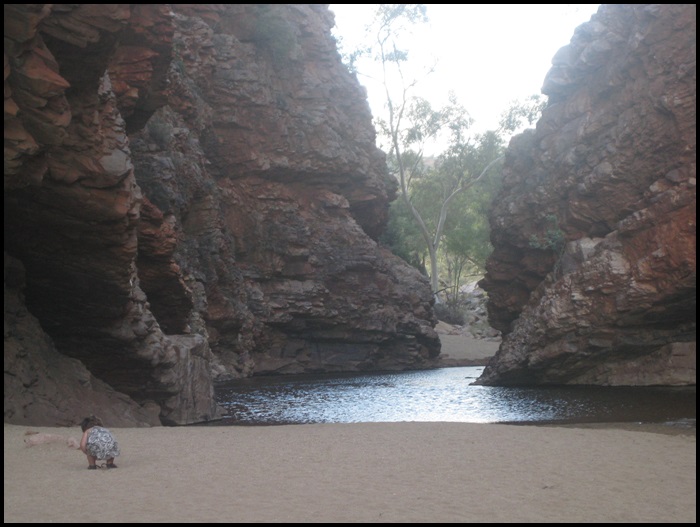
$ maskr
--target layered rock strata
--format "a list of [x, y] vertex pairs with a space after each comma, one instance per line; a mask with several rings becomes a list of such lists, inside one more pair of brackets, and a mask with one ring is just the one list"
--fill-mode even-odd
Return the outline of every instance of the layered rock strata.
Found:
[[696, 30], [695, 5], [624, 5], [603, 5], [590, 21], [577, 29], [571, 43], [556, 54], [542, 89], [550, 101], [535, 129], [512, 139], [506, 157], [503, 189], [491, 212], [493, 250], [482, 285], [489, 293], [489, 322], [504, 333], [502, 346], [479, 380], [480, 384], [524, 384], [695, 385], [696, 373]]
[[103, 413], [113, 425], [185, 424], [218, 418], [212, 390], [216, 381], [257, 374], [339, 371], [420, 369], [436, 366], [440, 348], [427, 280], [375, 242], [385, 225], [389, 203], [395, 196], [395, 182], [387, 175], [384, 156], [376, 147], [366, 94], [341, 63], [330, 32], [334, 20], [326, 5], [175, 5], [13, 4], [5, 6], [5, 421], [37, 424], [77, 423], [86, 413]]

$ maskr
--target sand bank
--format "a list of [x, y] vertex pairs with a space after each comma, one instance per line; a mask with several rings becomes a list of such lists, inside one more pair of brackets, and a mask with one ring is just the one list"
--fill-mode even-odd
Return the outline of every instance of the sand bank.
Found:
[[[79, 428], [69, 429], [4, 425], [4, 522], [510, 522], [696, 522], [696, 445], [694, 433], [671, 435], [611, 428], [583, 428], [452, 423], [359, 423], [245, 427], [113, 428], [122, 450], [117, 469], [88, 471], [85, 456], [66, 442], [80, 436]], [[50, 442], [27, 446], [28, 430], [59, 436]]]

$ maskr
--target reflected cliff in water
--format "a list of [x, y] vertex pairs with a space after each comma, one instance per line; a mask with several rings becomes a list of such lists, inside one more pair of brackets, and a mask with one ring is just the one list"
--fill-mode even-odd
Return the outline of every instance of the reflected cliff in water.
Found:
[[483, 367], [458, 367], [409, 372], [336, 375], [303, 375], [253, 378], [234, 381], [217, 387], [216, 400], [225, 410], [225, 417], [214, 425], [271, 425], [278, 424], [429, 421], [484, 423], [600, 423], [623, 422], [657, 423], [694, 428], [696, 412], [696, 387], [623, 387], [575, 386], [524, 388], [476, 386], [472, 384], [483, 371]]

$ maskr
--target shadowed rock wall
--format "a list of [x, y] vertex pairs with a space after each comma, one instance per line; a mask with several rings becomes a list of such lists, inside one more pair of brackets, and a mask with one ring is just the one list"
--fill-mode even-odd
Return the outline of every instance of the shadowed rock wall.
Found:
[[502, 346], [479, 380], [479, 384], [609, 384], [614, 385], [695, 384], [696, 354], [696, 9], [695, 5], [624, 5], [603, 5], [590, 21], [577, 29], [569, 45], [558, 51], [542, 88], [550, 101], [535, 129], [512, 139], [506, 157], [503, 189], [491, 212], [493, 250], [482, 285], [488, 291], [490, 323], [505, 334]]
[[334, 21], [327, 5], [62, 5], [5, 5], [5, 421], [18, 423], [73, 424], [89, 413], [100, 413], [113, 425], [181, 424], [215, 419], [214, 381], [255, 374], [428, 368], [435, 366], [440, 349], [429, 286], [424, 277], [376, 244], [397, 186], [387, 174], [383, 154], [377, 149], [365, 92], [342, 65], [330, 33]]

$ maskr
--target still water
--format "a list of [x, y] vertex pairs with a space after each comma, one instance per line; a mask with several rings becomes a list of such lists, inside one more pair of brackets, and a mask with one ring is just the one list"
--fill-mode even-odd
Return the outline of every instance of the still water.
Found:
[[671, 388], [663, 387], [552, 387], [524, 388], [474, 386], [470, 384], [483, 372], [483, 367], [456, 367], [431, 370], [391, 373], [304, 375], [253, 378], [234, 381], [218, 387], [216, 391], [217, 402], [225, 409], [224, 419], [211, 424], [228, 425], [257, 425], [323, 423], [430, 421], [481, 423], [590, 423], [623, 422], [657, 423], [694, 428], [696, 413], [696, 387]]

